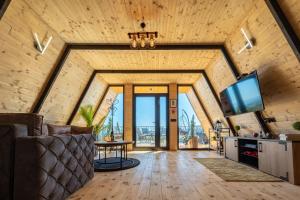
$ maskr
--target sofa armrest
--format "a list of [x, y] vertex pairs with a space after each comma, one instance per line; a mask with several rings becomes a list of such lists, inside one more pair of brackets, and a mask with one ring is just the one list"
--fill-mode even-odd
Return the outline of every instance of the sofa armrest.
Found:
[[22, 137], [27, 135], [27, 126], [25, 125], [16, 124], [6, 125], [2, 124], [4, 125], [0, 125], [0, 199], [6, 200], [11, 199], [12, 199], [13, 189], [14, 164], [15, 144], [15, 139], [18, 137]]
[[21, 199], [29, 199], [33, 200], [44, 199], [64, 199], [76, 191], [94, 176], [93, 162], [94, 140], [92, 135], [86, 134], [80, 135], [66, 135], [44, 136], [39, 136], [18, 138], [16, 142], [16, 153], [15, 174], [14, 195], [16, 200]]

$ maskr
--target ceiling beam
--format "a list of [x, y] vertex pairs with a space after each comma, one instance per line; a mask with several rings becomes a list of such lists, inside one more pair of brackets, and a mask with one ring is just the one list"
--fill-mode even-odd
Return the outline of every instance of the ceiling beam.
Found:
[[222, 44], [172, 44], [158, 44], [153, 48], [131, 48], [129, 44], [111, 44], [91, 43], [70, 43], [69, 46], [74, 50], [123, 50], [142, 51], [169, 50], [218, 50], [224, 45]]
[[39, 113], [44, 103], [54, 84], [68, 57], [71, 51], [71, 49], [69, 45], [65, 45], [62, 54], [59, 58], [57, 64], [56, 64], [54, 69], [50, 75], [43, 88], [40, 95], [39, 95], [37, 100], [33, 106], [31, 112], [34, 113]]
[[265, 2], [273, 16], [279, 27], [284, 35], [286, 39], [293, 51], [299, 62], [300, 62], [300, 43], [299, 39], [292, 26], [289, 22], [283, 11], [280, 6], [277, 0], [265, 0]]
[[95, 69], [96, 73], [103, 74], [120, 74], [118, 73], [127, 74], [141, 74], [145, 73], [150, 74], [157, 74], [168, 73], [176, 74], [180, 73], [180, 74], [184, 73], [185, 74], [197, 73], [201, 73], [205, 70], [177, 70], [173, 69], [175, 70], [96, 70]]
[[9, 5], [11, 1], [12, 0], [2, 0], [0, 6], [0, 21], [3, 16]]
[[[87, 44], [75, 43], [67, 43], [54, 69], [46, 83], [42, 91], [32, 109], [31, 113], [39, 113], [59, 74], [71, 51], [82, 50], [138, 50], [136, 49], [132, 49], [128, 44], [111, 44], [91, 43]], [[150, 50], [158, 50], [221, 50], [226, 61], [232, 72], [236, 78], [239, 76], [239, 73], [233, 62], [230, 57], [228, 52], [223, 44], [158, 44], [155, 48]], [[199, 73], [203, 74], [210, 87], [214, 97], [220, 107], [220, 101], [205, 72], [205, 70], [95, 70], [95, 73], [160, 73]], [[256, 112], [255, 114], [258, 121], [264, 131], [270, 132], [262, 117], [262, 113]], [[95, 115], [98, 110], [105, 96], [108, 91], [109, 87], [107, 87], [105, 93], [103, 97], [97, 105], [95, 112]], [[226, 118], [226, 120], [233, 133], [235, 134], [235, 131], [231, 122], [229, 118]], [[69, 119], [68, 119], [68, 123], [72, 123], [69, 121], [73, 115], [77, 113], [73, 110]], [[78, 100], [75, 108], [79, 105], [80, 107], [79, 101], [82, 101], [83, 95]], [[139, 50], [148, 50], [150, 49], [138, 49]]]

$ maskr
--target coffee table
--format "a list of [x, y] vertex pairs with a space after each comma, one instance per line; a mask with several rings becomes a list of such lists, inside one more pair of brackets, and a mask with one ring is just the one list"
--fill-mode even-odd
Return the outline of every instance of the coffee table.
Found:
[[[128, 145], [133, 144], [134, 144], [134, 141], [115, 141], [111, 142], [101, 141], [97, 141], [94, 143], [98, 152], [98, 159], [94, 160], [94, 167], [95, 171], [110, 171], [121, 170], [131, 168], [137, 166], [140, 162], [136, 159], [132, 158], [128, 158]], [[115, 157], [107, 157], [107, 152], [108, 148], [110, 150], [112, 149], [116, 151]], [[104, 158], [101, 159], [101, 151], [104, 151]], [[120, 151], [120, 157], [118, 157], [118, 151]]]

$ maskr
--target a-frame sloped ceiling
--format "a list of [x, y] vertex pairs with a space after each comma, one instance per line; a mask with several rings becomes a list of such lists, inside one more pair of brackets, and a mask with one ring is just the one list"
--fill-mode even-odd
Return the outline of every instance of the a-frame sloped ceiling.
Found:
[[[300, 119], [299, 111], [300, 107], [300, 64], [271, 13], [263, 0], [186, 1], [182, 0], [169, 1], [155, 0], [126, 0], [104, 1], [90, 0], [84, 1], [62, 0], [12, 0], [0, 23], [0, 112], [30, 112], [59, 58], [66, 42], [117, 43], [128, 43], [127, 32], [140, 31], [139, 24], [143, 16], [147, 26], [147, 30], [159, 31], [158, 43], [224, 43], [240, 73], [247, 73], [257, 69], [259, 74], [266, 108], [263, 114], [268, 117], [275, 117], [278, 122], [269, 124], [271, 128], [276, 134], [286, 130], [293, 132], [291, 124]], [[65, 123], [84, 88], [95, 66], [101, 66], [96, 57], [90, 58], [75, 53], [69, 57], [44, 104], [41, 112], [50, 122]], [[217, 93], [235, 81], [223, 57], [214, 54], [206, 64], [205, 70]], [[206, 85], [207, 83], [200, 78], [194, 85], [199, 93], [204, 105], [214, 120], [223, 118], [222, 114]], [[300, 34], [300, 4], [298, 0], [278, 0], [299, 37]], [[252, 114], [230, 117], [234, 125], [241, 125], [245, 132], [259, 131], [258, 123]], [[54, 38], [44, 55], [40, 55], [34, 47], [32, 32], [37, 32], [41, 38], [52, 35]], [[238, 54], [238, 50], [244, 45], [244, 39], [239, 31], [241, 27], [245, 28], [249, 34], [257, 40], [254, 48]], [[62, 108], [64, 113], [58, 113], [58, 108]]]

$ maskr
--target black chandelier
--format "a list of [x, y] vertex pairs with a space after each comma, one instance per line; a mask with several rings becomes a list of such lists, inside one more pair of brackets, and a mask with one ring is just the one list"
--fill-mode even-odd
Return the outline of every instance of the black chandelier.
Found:
[[131, 45], [130, 43], [131, 48], [155, 48], [155, 40], [158, 36], [158, 32], [148, 32], [144, 31], [144, 29], [146, 26], [146, 25], [143, 21], [140, 25], [143, 30], [142, 32], [134, 32], [128, 33], [129, 38], [131, 41]]

